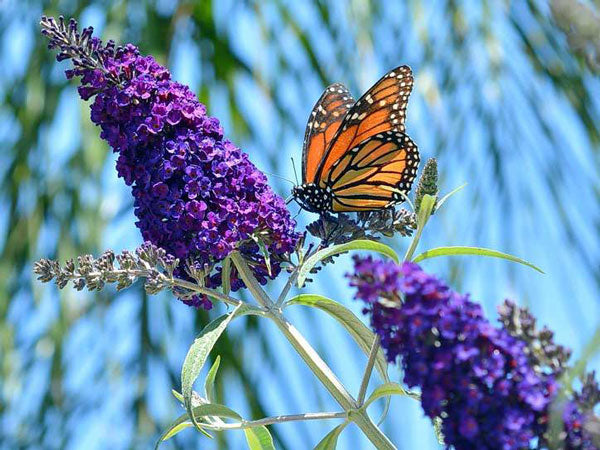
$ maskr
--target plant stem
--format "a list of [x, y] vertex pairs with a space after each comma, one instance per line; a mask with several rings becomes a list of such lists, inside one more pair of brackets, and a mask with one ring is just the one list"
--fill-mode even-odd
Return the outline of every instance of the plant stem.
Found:
[[280, 309], [276, 307], [257, 281], [246, 263], [238, 252], [233, 252], [231, 256], [233, 262], [246, 286], [258, 302], [268, 311], [266, 315], [271, 319], [282, 332], [296, 351], [315, 375], [335, 399], [342, 408], [347, 412], [349, 420], [353, 421], [358, 426], [377, 449], [388, 450], [395, 450], [395, 447], [387, 437], [372, 421], [364, 410], [358, 410], [359, 406], [356, 401], [314, 349], [303, 336], [282, 314]]
[[[225, 303], [233, 306], [237, 306], [243, 303], [239, 300], [229, 296], [221, 293], [212, 289], [204, 288], [195, 283], [190, 282], [182, 279], [176, 278], [167, 278], [168, 282], [173, 286], [180, 287], [186, 289], [190, 291], [195, 292], [206, 295], [214, 299], [219, 300]], [[248, 306], [252, 308], [249, 304]]]
[[357, 402], [359, 406], [363, 406], [366, 394], [366, 393], [378, 352], [380, 348], [380, 336], [376, 334], [369, 354], [369, 358], [365, 370], [359, 391]]
[[201, 423], [202, 428], [219, 431], [238, 429], [244, 429], [287, 422], [296, 421], [321, 420], [342, 419], [347, 417], [347, 412], [331, 412], [329, 413], [310, 413], [290, 415], [283, 415], [263, 418], [258, 420], [248, 421], [244, 421], [236, 423], [228, 423], [216, 425], [214, 424]]
[[292, 286], [296, 282], [301, 266], [297, 266], [291, 274], [286, 283], [279, 296], [275, 304], [279, 309], [283, 303]]
[[[426, 224], [432, 213], [436, 202], [436, 198], [429, 195], [425, 195], [422, 200], [420, 209], [418, 213], [418, 217], [417, 230], [404, 257], [404, 261], [410, 261], [417, 247]], [[358, 403], [361, 407], [363, 405], [367, 389], [377, 354], [380, 348], [380, 338], [377, 334], [369, 355], [369, 359], [367, 364], [359, 392], [358, 399]]]

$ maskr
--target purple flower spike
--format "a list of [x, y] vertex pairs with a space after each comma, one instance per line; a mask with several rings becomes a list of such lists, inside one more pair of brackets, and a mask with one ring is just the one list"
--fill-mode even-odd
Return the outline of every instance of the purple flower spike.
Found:
[[[59, 49], [59, 60], [72, 58], [74, 66], [67, 76], [81, 76], [80, 96], [84, 99], [92, 98], [91, 120], [102, 128], [101, 135], [118, 154], [117, 167], [118, 173], [132, 189], [137, 225], [144, 238], [182, 260], [190, 260], [205, 273], [205, 285], [212, 289], [221, 285], [221, 276], [216, 264], [234, 250], [239, 250], [251, 266], [258, 280], [264, 283], [279, 274], [281, 257], [294, 249], [299, 237], [284, 201], [272, 191], [265, 176], [250, 161], [245, 153], [223, 137], [223, 130], [217, 119], [206, 116], [206, 109], [189, 88], [172, 80], [169, 72], [151, 57], [141, 55], [135, 46], [115, 47], [112, 41], [105, 45], [99, 40], [91, 37], [92, 29], [84, 29], [81, 34], [69, 32], [63, 19], [42, 18], [42, 31], [50, 40], [50, 47]], [[260, 237], [270, 254], [271, 272], [267, 269], [265, 259], [252, 237]], [[207, 298], [195, 297], [184, 301], [192, 306], [209, 308], [211, 304]], [[231, 284], [233, 291], [244, 286], [234, 271]], [[68, 26], [76, 30], [76, 22], [72, 20]]]
[[366, 302], [365, 311], [371, 313], [371, 325], [380, 338], [389, 360], [394, 361], [401, 356], [405, 382], [410, 388], [419, 387], [422, 393], [422, 408], [429, 418], [442, 417], [442, 433], [448, 448], [465, 449], [529, 449], [536, 438], [542, 437], [548, 423], [548, 408], [557, 391], [557, 385], [552, 374], [536, 373], [528, 358], [525, 342], [511, 336], [506, 329], [493, 327], [484, 317], [481, 307], [469, 300], [468, 296], [454, 292], [438, 279], [422, 271], [416, 264], [406, 263], [399, 266], [392, 262], [376, 261], [370, 258], [355, 258], [355, 273], [350, 276], [352, 286], [357, 288], [356, 297]]

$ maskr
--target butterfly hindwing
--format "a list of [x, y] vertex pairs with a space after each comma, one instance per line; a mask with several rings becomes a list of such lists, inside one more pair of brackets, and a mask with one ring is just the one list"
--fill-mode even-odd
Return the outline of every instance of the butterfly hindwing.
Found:
[[413, 86], [413, 78], [411, 69], [407, 66], [400, 66], [386, 74], [351, 107], [340, 124], [315, 171], [314, 179], [318, 180], [321, 187], [325, 186], [330, 178], [334, 163], [342, 158], [348, 150], [353, 148], [370, 137], [387, 131], [404, 132], [407, 102]]
[[323, 93], [315, 105], [308, 120], [303, 147], [302, 168], [302, 177], [303, 183], [313, 182], [319, 165], [321, 162], [325, 152], [339, 128], [346, 114], [354, 103], [354, 99], [346, 87], [341, 84], [337, 83], [329, 86]]
[[418, 164], [420, 159], [417, 147], [414, 143], [405, 133], [398, 131], [387, 131], [367, 138], [344, 154], [340, 160], [334, 163], [325, 187], [333, 192], [333, 211], [337, 212], [382, 209], [404, 201], [404, 197], [410, 190], [411, 185], [416, 175]]

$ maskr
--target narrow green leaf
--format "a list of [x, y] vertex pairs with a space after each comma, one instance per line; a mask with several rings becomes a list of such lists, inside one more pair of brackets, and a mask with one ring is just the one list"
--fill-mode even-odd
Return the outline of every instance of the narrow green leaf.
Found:
[[220, 363], [220, 356], [218, 355], [215, 360], [212, 366], [207, 375], [205, 382], [205, 395], [207, 400], [211, 403], [215, 403], [215, 398], [214, 385], [215, 379]]
[[[158, 440], [155, 445], [155, 449], [158, 449], [161, 443], [169, 439], [183, 430], [190, 427], [193, 427], [193, 424], [189, 421], [185, 420], [189, 417], [185, 414], [179, 418], [169, 426], [167, 430], [162, 434]], [[183, 416], [183, 421], [179, 421]], [[212, 437], [210, 434], [209, 436], [211, 439]]]
[[193, 413], [195, 418], [199, 418], [203, 417], [212, 416], [235, 419], [237, 421], [243, 421], [242, 417], [236, 412], [228, 407], [224, 405], [213, 403], [206, 403], [193, 408]]
[[410, 260], [415, 252], [424, 229], [434, 209], [436, 201], [436, 198], [426, 193], [422, 198], [417, 215], [417, 229], [413, 237], [410, 245], [405, 254], [403, 260]]
[[467, 186], [467, 183], [465, 183], [460, 186], [454, 189], [437, 201], [435, 208], [437, 210], [439, 210], [444, 203], [452, 196], [460, 191], [465, 187]]
[[372, 403], [376, 400], [382, 397], [387, 397], [393, 395], [403, 395], [413, 397], [417, 395], [403, 388], [400, 384], [393, 382], [388, 382], [377, 387], [371, 394], [364, 404], [363, 408], [366, 408]]
[[540, 268], [529, 262], [515, 256], [491, 249], [477, 247], [461, 246], [450, 246], [448, 247], [440, 247], [432, 249], [422, 253], [414, 258], [413, 262], [417, 263], [426, 259], [443, 256], [468, 255], [484, 256], [500, 258], [525, 265], [543, 274], [544, 273]]
[[181, 403], [184, 404], [184, 399], [182, 395], [177, 391], [173, 389], [172, 388], [171, 392], [174, 397]]
[[[287, 305], [302, 305], [317, 308], [327, 313], [342, 325], [350, 334], [366, 355], [369, 355], [375, 336], [371, 330], [347, 308], [341, 304], [328, 298], [318, 295], [303, 294], [292, 298], [287, 303]], [[384, 381], [388, 381], [387, 368], [388, 366], [386, 358], [382, 350], [380, 349], [377, 356], [375, 366]]]
[[313, 450], [335, 450], [337, 446], [337, 442], [340, 434], [349, 422], [345, 422], [337, 426], [326, 435], [317, 445]]
[[192, 405], [192, 387], [204, 365], [208, 356], [214, 345], [229, 323], [236, 315], [243, 314], [246, 309], [243, 304], [235, 308], [235, 310], [228, 314], [220, 316], [207, 325], [200, 333], [190, 348], [184, 361], [181, 373], [182, 394], [184, 399], [184, 404], [193, 424], [197, 426], [195, 418], [191, 413]]
[[245, 434], [249, 450], [275, 450], [273, 439], [268, 429], [264, 425], [259, 427], [255, 427], [249, 428], [244, 429]]
[[354, 241], [325, 248], [316, 253], [306, 260], [300, 269], [297, 282], [298, 286], [302, 286], [308, 275], [315, 265], [324, 259], [341, 253], [353, 250], [364, 250], [377, 252], [392, 258], [394, 261], [399, 262], [399, 258], [394, 250], [388, 246], [379, 242], [368, 240], [354, 240]]
[[224, 295], [229, 295], [231, 288], [231, 281], [230, 283], [231, 275], [231, 260], [229, 255], [222, 261], [222, 270], [221, 274], [222, 280], [222, 287]]
[[417, 226], [422, 230], [431, 216], [436, 205], [436, 197], [428, 194], [425, 194], [422, 199], [420, 208], [417, 214]]
[[[193, 408], [193, 414], [195, 419], [206, 417], [217, 417], [234, 419], [238, 421], [242, 421], [242, 417], [237, 413], [224, 405], [216, 404], [204, 404]], [[159, 439], [155, 447], [155, 449], [159, 447], [160, 443], [165, 441], [184, 429], [194, 426], [190, 420], [190, 416], [186, 413], [178, 417], [168, 428]], [[206, 436], [212, 439], [212, 436], [203, 429], [199, 423], [197, 428]]]

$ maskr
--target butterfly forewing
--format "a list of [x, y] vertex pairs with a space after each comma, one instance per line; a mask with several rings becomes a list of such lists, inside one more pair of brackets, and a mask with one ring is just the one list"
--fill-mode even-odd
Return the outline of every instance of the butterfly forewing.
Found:
[[341, 160], [349, 149], [353, 148], [370, 137], [387, 131], [404, 132], [407, 102], [413, 86], [413, 78], [411, 69], [407, 66], [400, 66], [385, 75], [352, 106], [336, 129], [337, 130], [319, 163], [315, 170], [314, 179], [318, 180], [321, 187], [325, 187], [326, 181], [331, 178], [334, 163]]
[[420, 159], [417, 147], [405, 133], [397, 131], [387, 131], [368, 138], [344, 154], [342, 158], [334, 164], [325, 185], [333, 192], [333, 212], [370, 210], [386, 208], [402, 202], [409, 191], [417, 172], [418, 164]]
[[354, 103], [354, 100], [346, 87], [341, 84], [337, 83], [327, 88], [315, 105], [308, 120], [303, 147], [302, 179], [303, 183], [309, 183], [315, 181], [315, 176], [318, 168], [328, 147], [339, 128], [346, 114]]

